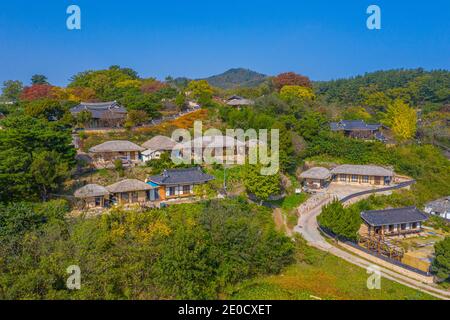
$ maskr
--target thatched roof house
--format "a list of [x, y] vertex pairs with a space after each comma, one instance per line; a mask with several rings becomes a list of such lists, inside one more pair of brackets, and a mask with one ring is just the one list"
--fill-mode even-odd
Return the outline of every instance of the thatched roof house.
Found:
[[226, 103], [230, 106], [248, 106], [253, 105], [256, 103], [252, 100], [248, 99], [238, 96], [233, 96], [229, 98]]
[[394, 176], [394, 172], [392, 170], [384, 168], [379, 166], [371, 165], [341, 165], [331, 170], [332, 174], [341, 174], [356, 175], [379, 176], [383, 176], [390, 177]]
[[177, 144], [175, 141], [168, 137], [160, 135], [157, 135], [149, 140], [142, 144], [142, 147], [148, 150], [149, 150], [158, 151], [156, 150], [168, 151], [172, 150], [175, 145]]
[[300, 174], [300, 178], [307, 179], [328, 180], [331, 176], [331, 172], [327, 168], [321, 167], [314, 167], [307, 170], [305, 171]]
[[74, 196], [81, 199], [95, 197], [105, 196], [109, 194], [109, 192], [105, 187], [95, 184], [89, 184], [80, 188], [75, 191]]
[[89, 152], [94, 153], [117, 152], [138, 152], [146, 150], [142, 147], [132, 142], [124, 140], [114, 140], [112, 141], [108, 141], [93, 147], [89, 149]]
[[123, 180], [108, 186], [106, 188], [109, 192], [114, 193], [122, 193], [140, 191], [149, 190], [153, 189], [153, 187], [146, 183], [142, 181], [135, 179], [127, 179]]

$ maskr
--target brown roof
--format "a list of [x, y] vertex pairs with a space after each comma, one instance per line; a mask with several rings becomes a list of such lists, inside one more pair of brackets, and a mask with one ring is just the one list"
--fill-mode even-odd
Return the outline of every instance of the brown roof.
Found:
[[93, 197], [104, 196], [109, 194], [109, 192], [105, 187], [95, 184], [89, 184], [85, 186], [76, 190], [74, 194], [75, 197], [80, 198], [88, 198]]
[[332, 174], [350, 174], [359, 175], [380, 176], [394, 176], [394, 172], [392, 170], [384, 168], [379, 166], [371, 165], [341, 165], [331, 170]]
[[93, 147], [89, 149], [89, 152], [95, 153], [98, 152], [118, 152], [139, 151], [144, 151], [145, 149], [138, 145], [129, 141], [123, 140], [115, 140], [111, 141], [108, 141]]
[[128, 192], [139, 191], [149, 190], [153, 189], [153, 187], [146, 183], [142, 181], [135, 179], [126, 179], [124, 180], [123, 180], [106, 187], [107, 190], [112, 193]]
[[142, 144], [142, 145], [145, 149], [154, 150], [152, 151], [161, 150], [165, 150], [167, 151], [172, 150], [176, 143], [175, 141], [168, 137], [160, 135], [154, 137]]
[[331, 174], [330, 170], [327, 169], [323, 167], [314, 167], [307, 170], [305, 171], [300, 174], [300, 177], [304, 179], [326, 179], [330, 178]]

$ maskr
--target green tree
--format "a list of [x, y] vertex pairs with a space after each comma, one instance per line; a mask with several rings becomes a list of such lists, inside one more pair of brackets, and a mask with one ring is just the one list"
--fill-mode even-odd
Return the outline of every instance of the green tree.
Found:
[[31, 77], [31, 83], [32, 85], [36, 85], [49, 84], [47, 77], [44, 75], [38, 74], [36, 74]]
[[58, 158], [58, 163], [66, 163], [69, 169], [75, 164], [75, 156], [76, 152], [71, 144], [72, 138], [70, 134], [70, 130], [63, 128], [58, 122], [52, 122], [27, 116], [9, 116], [0, 123], [4, 130], [0, 130], [0, 202], [11, 202], [23, 199], [33, 199], [41, 195], [41, 185], [34, 180], [31, 168], [34, 161], [38, 155], [44, 152], [55, 152], [51, 154]]
[[445, 239], [435, 244], [435, 258], [433, 261], [431, 270], [435, 273], [437, 277], [445, 281], [450, 281], [450, 238], [448, 235]]
[[189, 83], [187, 87], [187, 91], [189, 91], [191, 96], [195, 99], [201, 104], [207, 104], [211, 101], [213, 94], [213, 90], [212, 88], [206, 80], [199, 80], [195, 81], [195, 80]]
[[59, 101], [48, 99], [39, 99], [41, 100], [36, 100], [26, 103], [25, 109], [25, 113], [33, 117], [41, 118], [49, 120], [54, 119], [61, 119], [67, 111], [61, 104]]
[[43, 201], [47, 200], [49, 193], [54, 191], [61, 187], [62, 184], [69, 174], [68, 167], [68, 163], [62, 160], [60, 155], [54, 151], [42, 151], [34, 155], [30, 168], [30, 172], [34, 180], [40, 191], [41, 197]]
[[88, 125], [92, 119], [92, 114], [91, 112], [87, 110], [84, 110], [75, 115], [75, 120], [78, 126], [84, 127]]
[[344, 208], [341, 203], [337, 200], [336, 200], [322, 208], [322, 212], [318, 217], [318, 221], [321, 226], [328, 229], [338, 236], [344, 237], [348, 239], [355, 240], [358, 238], [358, 232], [361, 225], [361, 219], [359, 215], [359, 211], [357, 207], [348, 208]]
[[12, 80], [8, 80], [3, 82], [2, 92], [2, 96], [5, 100], [10, 101], [18, 101], [21, 93], [23, 89], [23, 83], [20, 81], [16, 80], [16, 81]]
[[261, 167], [253, 165], [247, 165], [244, 170], [243, 178], [244, 182], [247, 192], [254, 195], [259, 199], [264, 201], [269, 199], [270, 196], [277, 195], [280, 193], [280, 177], [279, 173], [272, 175], [262, 175], [260, 172]]

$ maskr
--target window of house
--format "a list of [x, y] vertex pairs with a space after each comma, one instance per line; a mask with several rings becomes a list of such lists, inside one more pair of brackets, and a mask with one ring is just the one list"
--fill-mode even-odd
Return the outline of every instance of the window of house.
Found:
[[95, 206], [101, 206], [102, 197], [95, 197]]
[[352, 182], [358, 182], [358, 176], [356, 175], [352, 175]]
[[129, 194], [127, 193], [121, 193], [121, 198], [123, 202], [129, 202]]
[[348, 177], [344, 174], [341, 174], [340, 177], [340, 181], [344, 181], [345, 182], [347, 178]]
[[169, 196], [175, 196], [176, 194], [176, 187], [169, 187]]
[[183, 188], [183, 194], [190, 194], [190, 185], [184, 185]]
[[362, 177], [362, 181], [365, 183], [369, 183], [369, 176], [366, 175]]
[[132, 192], [132, 202], [138, 202], [138, 192]]
[[389, 232], [394, 232], [394, 225], [389, 225]]
[[414, 223], [412, 223], [412, 229], [416, 229], [418, 225], [418, 223], [416, 222]]

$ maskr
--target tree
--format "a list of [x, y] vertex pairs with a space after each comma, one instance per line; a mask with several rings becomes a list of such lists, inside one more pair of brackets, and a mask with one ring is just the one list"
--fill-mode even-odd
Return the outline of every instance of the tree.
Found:
[[151, 79], [144, 81], [141, 87], [141, 91], [144, 93], [154, 93], [159, 91], [162, 89], [167, 87], [167, 84], [166, 84], [154, 79]]
[[206, 80], [200, 80], [194, 81], [196, 80], [189, 82], [187, 89], [185, 90], [189, 91], [191, 96], [195, 99], [201, 104], [207, 104], [211, 101], [213, 94], [213, 90], [212, 88]]
[[311, 141], [318, 136], [320, 132], [326, 129], [328, 124], [325, 116], [320, 113], [316, 112], [307, 112], [302, 119], [299, 120], [297, 124], [297, 130], [301, 136], [303, 136], [306, 141]]
[[445, 281], [450, 281], [450, 238], [448, 235], [445, 239], [435, 244], [435, 258], [433, 261], [431, 269], [436, 275], [439, 278]]
[[62, 118], [66, 111], [63, 107], [59, 101], [48, 99], [42, 99], [36, 100], [27, 103], [25, 109], [25, 113], [33, 117], [41, 118], [49, 120], [54, 119], [52, 118], [58, 119]]
[[31, 77], [31, 84], [34, 85], [48, 85], [47, 77], [45, 75], [37, 74], [36, 74]]
[[84, 127], [88, 125], [92, 119], [92, 113], [88, 110], [84, 110], [78, 113], [77, 112], [75, 119], [77, 124], [80, 126]]
[[54, 151], [43, 151], [34, 155], [30, 168], [30, 172], [34, 180], [40, 191], [41, 197], [43, 201], [47, 200], [49, 193], [58, 189], [68, 175], [68, 163], [62, 160], [60, 155]]
[[186, 108], [187, 103], [185, 94], [182, 92], [178, 94], [175, 100], [175, 103], [179, 110], [182, 110]]
[[417, 129], [417, 116], [416, 111], [401, 100], [397, 99], [393, 103], [389, 104], [384, 120], [384, 124], [390, 127], [397, 140], [402, 141], [408, 140], [414, 137]]
[[127, 115], [127, 122], [128, 122], [133, 126], [140, 125], [145, 123], [148, 122], [149, 118], [148, 114], [145, 111], [141, 110], [130, 110]]
[[268, 200], [270, 196], [276, 195], [280, 193], [280, 177], [279, 173], [272, 175], [260, 175], [260, 166], [251, 165], [247, 165], [244, 169], [244, 174], [243, 176], [244, 184], [248, 193], [254, 194], [258, 199], [263, 200]]
[[3, 82], [2, 92], [2, 96], [5, 100], [12, 101], [14, 102], [19, 100], [20, 95], [23, 89], [23, 85], [21, 81], [16, 80], [16, 81], [12, 80], [8, 80]]
[[29, 101], [30, 101], [47, 98], [51, 99], [53, 96], [53, 86], [46, 84], [36, 84], [29, 87], [25, 87], [20, 96], [20, 100]]
[[76, 164], [75, 157], [76, 152], [71, 144], [72, 138], [69, 130], [64, 128], [57, 122], [52, 122], [27, 116], [10, 116], [1, 121], [2, 130], [0, 132], [0, 202], [11, 202], [23, 199], [34, 199], [41, 195], [41, 185], [35, 181], [31, 167], [34, 161], [39, 154], [46, 151], [50, 152], [54, 151], [53, 155], [58, 159], [58, 163], [66, 163], [68, 168], [72, 167]]
[[287, 85], [292, 86], [301, 86], [303, 87], [312, 88], [312, 85], [310, 80], [308, 77], [297, 74], [293, 72], [288, 72], [286, 73], [282, 73], [275, 77], [272, 81], [276, 89], [279, 90], [283, 87]]
[[322, 212], [318, 217], [318, 221], [321, 226], [331, 231], [335, 234], [343, 237], [348, 239], [355, 240], [358, 238], [358, 232], [360, 228], [361, 224], [361, 219], [359, 213], [358, 207], [350, 208], [344, 208], [341, 202], [336, 200], [322, 208]]
[[293, 85], [286, 85], [281, 88], [280, 93], [280, 98], [285, 101], [288, 102], [293, 102], [297, 101], [302, 102], [311, 101], [315, 99], [315, 95], [312, 90], [312, 89], [306, 87]]

